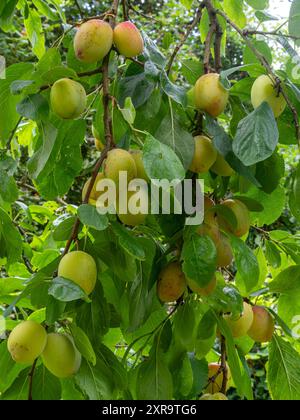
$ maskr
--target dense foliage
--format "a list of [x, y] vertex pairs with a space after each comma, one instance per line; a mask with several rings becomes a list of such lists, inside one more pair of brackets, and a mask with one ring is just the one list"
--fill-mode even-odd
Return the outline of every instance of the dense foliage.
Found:
[[[94, 1], [34, 0], [6, 0], [0, 3], [0, 54], [6, 58], [6, 70], [0, 84], [0, 399], [92, 399], [196, 399], [203, 398], [258, 399], [300, 400], [300, 236], [300, 171], [298, 165], [300, 94], [298, 45], [300, 0], [292, 1], [289, 20], [280, 24], [269, 12], [269, 0]], [[98, 179], [114, 179], [123, 168], [131, 178], [158, 179], [203, 179], [205, 183], [205, 214], [202, 226], [188, 226], [186, 214], [136, 215], [122, 215], [117, 205], [115, 215], [100, 215], [96, 210]], [[85, 46], [85, 37], [91, 34], [91, 24], [96, 33]], [[101, 39], [97, 51], [91, 49]], [[125, 24], [130, 19], [136, 26]]]

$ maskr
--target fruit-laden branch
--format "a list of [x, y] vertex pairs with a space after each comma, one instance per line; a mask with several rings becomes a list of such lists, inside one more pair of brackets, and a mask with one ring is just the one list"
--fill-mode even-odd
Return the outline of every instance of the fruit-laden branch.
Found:
[[227, 363], [226, 358], [227, 360], [226, 347], [226, 343], [225, 338], [222, 334], [221, 339], [221, 367], [223, 374], [223, 378], [222, 382], [221, 391], [219, 391], [225, 395], [226, 393], [228, 381], [228, 370]]
[[291, 39], [297, 41], [295, 40], [300, 40], [300, 36], [296, 36], [292, 35], [284, 34], [280, 32], [276, 31], [269, 31], [249, 30], [244, 30], [243, 33], [246, 36], [258, 35], [267, 36], [278, 36]]
[[272, 78], [275, 83], [276, 87], [278, 90], [278, 94], [281, 92], [287, 104], [293, 115], [293, 118], [296, 131], [296, 137], [298, 141], [300, 148], [300, 130], [299, 117], [297, 111], [285, 90], [284, 89], [281, 79], [276, 75], [264, 55], [259, 52], [248, 38], [244, 33], [244, 31], [237, 26], [224, 12], [218, 9], [215, 9], [216, 14], [222, 16], [226, 21], [244, 40], [247, 45], [259, 60], [263, 67], [267, 70], [269, 74]]
[[[97, 176], [102, 165], [107, 156], [107, 154], [112, 147], [114, 147], [113, 133], [112, 130], [112, 122], [110, 112], [110, 100], [111, 98], [109, 90], [110, 81], [109, 80], [109, 64], [110, 52], [103, 60], [102, 68], [101, 69], [103, 77], [102, 84], [103, 82], [103, 98], [104, 114], [103, 118], [106, 146], [102, 152], [101, 155], [94, 168], [85, 197], [84, 196], [83, 204], [88, 204], [90, 195], [95, 183]], [[64, 250], [63, 255], [64, 256], [68, 253], [73, 242], [77, 240], [80, 223], [78, 216], [73, 226], [71, 234], [67, 242], [66, 246]], [[109, 21], [109, 22], [113, 28], [115, 25], [116, 18], [119, 4], [119, 0], [114, 0]]]
[[182, 37], [182, 38], [178, 44], [175, 48], [171, 56], [166, 69], [168, 75], [170, 73], [173, 63], [176, 57], [180, 50], [183, 46], [191, 33], [197, 25], [201, 20], [202, 16], [202, 11], [204, 7], [204, 3], [201, 3], [201, 4], [197, 10], [195, 17], [191, 24], [187, 27], [187, 31], [186, 32]]

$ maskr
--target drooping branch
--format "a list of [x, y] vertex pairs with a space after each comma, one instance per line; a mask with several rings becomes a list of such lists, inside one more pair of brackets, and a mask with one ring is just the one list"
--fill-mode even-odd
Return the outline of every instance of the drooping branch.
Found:
[[180, 50], [183, 46], [190, 35], [191, 33], [201, 20], [202, 16], [202, 11], [204, 7], [204, 3], [201, 3], [201, 4], [197, 10], [195, 17], [191, 24], [188, 26], [186, 31], [179, 43], [176, 46], [171, 56], [166, 69], [168, 75], [170, 72], [173, 64], [176, 57]]
[[237, 26], [224, 12], [218, 9], [215, 9], [216, 14], [222, 16], [226, 21], [244, 40], [246, 44], [258, 59], [263, 67], [267, 70], [268, 74], [272, 77], [279, 94], [281, 92], [289, 108], [292, 113], [295, 127], [296, 131], [296, 137], [298, 141], [300, 148], [300, 130], [299, 117], [297, 111], [289, 97], [284, 88], [281, 80], [275, 73], [267, 60], [263, 54], [259, 52], [256, 48], [244, 33], [244, 31]]

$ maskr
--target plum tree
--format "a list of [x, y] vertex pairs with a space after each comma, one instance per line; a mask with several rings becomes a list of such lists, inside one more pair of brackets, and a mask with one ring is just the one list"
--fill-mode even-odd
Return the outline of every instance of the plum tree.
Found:
[[218, 216], [219, 224], [224, 230], [233, 234], [238, 237], [241, 237], [248, 233], [250, 228], [250, 214], [248, 209], [245, 204], [238, 200], [234, 199], [227, 199], [222, 204], [230, 209], [234, 214], [236, 218], [237, 224], [235, 228], [234, 228], [227, 222], [223, 216]]
[[[89, 204], [94, 205], [96, 205], [98, 198], [101, 196], [102, 192], [98, 191], [97, 190], [97, 186], [98, 182], [104, 179], [104, 175], [103, 173], [99, 173], [97, 176], [91, 192], [90, 195], [89, 200]], [[84, 201], [85, 197], [89, 187], [90, 181], [91, 183], [91, 178], [89, 178], [86, 182], [83, 188], [82, 193], [82, 201]]]
[[253, 322], [250, 329], [249, 328], [248, 335], [255, 341], [261, 343], [267, 342], [271, 341], [275, 328], [275, 323], [273, 318], [269, 312], [263, 307], [259, 306], [252, 307], [254, 317]]
[[223, 394], [219, 392], [218, 393], [212, 394], [204, 394], [201, 398], [200, 396], [200, 400], [228, 400], [228, 398]]
[[143, 154], [141, 150], [135, 149], [136, 150], [131, 150], [130, 152], [135, 162], [137, 171], [137, 178], [145, 180], [147, 182], [149, 182], [149, 178], [145, 170], [144, 164], [143, 161]]
[[144, 48], [144, 42], [140, 32], [132, 22], [126, 21], [127, 22], [122, 22], [117, 25], [114, 30], [113, 35], [113, 40], [116, 47], [120, 54], [124, 55], [126, 57], [131, 58], [139, 55], [143, 52]]
[[47, 343], [45, 348], [42, 354], [42, 359], [45, 366], [53, 375], [59, 378], [65, 378], [69, 377], [73, 375], [79, 370], [81, 363], [81, 355], [75, 346], [73, 340], [71, 336], [57, 333], [48, 333]]
[[195, 100], [196, 108], [206, 112], [212, 116], [215, 117], [219, 116], [225, 109], [227, 105], [229, 97], [228, 91], [221, 85], [220, 80], [220, 76], [215, 73], [212, 73], [201, 76], [196, 83], [195, 88]]
[[220, 153], [217, 153], [217, 157], [215, 163], [212, 165], [211, 170], [211, 171], [217, 175], [225, 177], [229, 177], [233, 175], [235, 173], [234, 171], [225, 159]]
[[202, 135], [195, 137], [195, 150], [192, 162], [190, 168], [191, 171], [195, 173], [204, 173], [208, 171], [215, 162], [217, 157], [217, 151], [214, 147], [211, 140], [207, 137]]
[[59, 264], [58, 271], [58, 276], [68, 279], [79, 285], [85, 292], [88, 296], [94, 289], [96, 284], [97, 276], [97, 267], [93, 257], [86, 253], [82, 251], [74, 251], [65, 255], [61, 260]]
[[113, 41], [113, 31], [110, 25], [106, 22], [102, 20], [96, 19], [92, 19], [82, 24], [79, 28], [75, 36], [74, 41], [74, 48], [77, 59], [83, 62], [88, 63], [95, 63], [101, 60], [108, 54], [112, 47]]
[[284, 111], [286, 107], [286, 102], [284, 97], [281, 92], [280, 94], [271, 76], [267, 75], [260, 75], [255, 81], [252, 87], [251, 94], [251, 98], [254, 109], [255, 108], [259, 107], [263, 102], [267, 102], [270, 106], [273, 111], [275, 118], [279, 117]]
[[160, 273], [158, 278], [157, 287], [157, 293], [160, 300], [165, 303], [169, 303], [177, 301], [181, 297], [185, 291], [187, 285], [185, 276], [182, 270], [180, 262], [176, 261], [168, 264]]
[[[124, 207], [127, 209], [125, 212], [121, 211], [120, 199], [118, 199], [117, 208], [117, 213], [120, 220], [123, 224], [133, 227], [139, 225], [144, 224], [148, 213], [148, 192], [146, 190], [142, 189], [140, 192], [142, 202], [137, 203], [139, 208], [136, 215], [129, 210], [128, 205], [130, 200], [136, 193], [128, 190], [127, 197], [127, 205]], [[147, 204], [147, 208], [145, 208], [143, 202]]]
[[18, 363], [25, 364], [32, 364], [36, 358], [40, 356], [44, 349], [46, 345], [47, 339], [47, 334], [45, 329], [41, 325], [34, 321], [28, 320], [22, 322], [15, 327], [10, 334], [7, 343], [8, 350], [13, 360]]
[[233, 254], [232, 249], [230, 243], [228, 239], [225, 235], [221, 233], [220, 236], [220, 241], [216, 244], [217, 252], [217, 267], [220, 268], [229, 266], [232, 263], [233, 259]]
[[254, 317], [251, 305], [247, 304], [249, 303], [244, 302], [243, 307], [243, 312], [238, 319], [237, 319], [231, 315], [224, 315], [224, 317], [229, 327], [234, 338], [238, 338], [247, 335], [247, 334], [250, 329], [253, 322]]
[[195, 281], [188, 279], [187, 278], [187, 283], [190, 289], [195, 293], [196, 293], [201, 296], [208, 296], [212, 294], [216, 288], [217, 284], [217, 280], [215, 276], [213, 278], [206, 287], [200, 287]]
[[119, 182], [119, 173], [122, 171], [127, 172], [127, 181], [129, 182], [133, 179], [137, 177], [137, 170], [134, 158], [132, 156], [128, 151], [121, 149], [114, 149], [108, 152], [107, 158], [104, 165], [104, 173], [106, 177], [114, 181], [118, 186]]
[[55, 82], [51, 89], [50, 97], [51, 107], [53, 112], [63, 119], [75, 119], [79, 117], [84, 111], [86, 107], [87, 99], [85, 90], [81, 84], [73, 80], [67, 78], [63, 78]]
[[[221, 368], [221, 364], [217, 363], [209, 363], [208, 368], [208, 375], [209, 383], [205, 391], [206, 393], [213, 394], [213, 395], [221, 392], [223, 381], [223, 372]], [[227, 384], [226, 391], [227, 391], [229, 387], [229, 383], [231, 376], [230, 370], [229, 369], [227, 365]]]

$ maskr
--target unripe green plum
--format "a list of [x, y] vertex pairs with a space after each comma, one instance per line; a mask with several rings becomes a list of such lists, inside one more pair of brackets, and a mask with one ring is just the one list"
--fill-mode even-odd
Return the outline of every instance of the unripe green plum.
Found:
[[77, 59], [83, 62], [88, 63], [95, 63], [101, 60], [108, 54], [112, 47], [113, 41], [113, 31], [110, 25], [106, 22], [102, 20], [94, 19], [86, 22], [81, 25], [78, 30], [75, 36], [74, 41], [74, 48]]
[[161, 302], [168, 303], [174, 302], [178, 300], [184, 293], [187, 285], [185, 276], [182, 270], [180, 262], [171, 262], [163, 269], [159, 275], [157, 286], [157, 294]]
[[54, 333], [48, 334], [47, 344], [42, 355], [43, 362], [46, 368], [55, 376], [59, 378], [67, 378], [77, 373], [80, 367], [81, 363], [81, 355], [75, 346], [73, 340], [71, 336], [62, 334]]
[[[210, 363], [208, 366], [209, 374], [208, 372], [209, 384], [207, 388], [206, 388], [205, 392], [211, 394], [215, 394], [220, 393], [221, 389], [222, 389], [223, 377], [223, 372], [220, 372], [221, 366], [219, 363]], [[231, 374], [229, 369], [227, 365], [227, 383], [226, 392], [229, 388], [229, 382], [231, 378]], [[214, 380], [210, 379], [214, 378]]]
[[63, 119], [75, 119], [79, 117], [84, 111], [86, 107], [87, 102], [87, 98], [85, 90], [81, 84], [73, 80], [67, 78], [63, 78], [55, 82], [51, 89], [50, 97], [51, 107], [53, 112]]
[[250, 228], [250, 214], [248, 209], [245, 204], [238, 200], [234, 199], [234, 200], [230, 199], [223, 202], [222, 204], [232, 210], [236, 218], [237, 222], [236, 228], [232, 228], [229, 224], [223, 217], [219, 216], [218, 220], [220, 225], [224, 230], [233, 234], [238, 237], [241, 237], [248, 233]]
[[10, 352], [11, 356], [15, 362], [23, 364], [32, 364], [36, 358], [38, 358], [42, 353], [46, 345], [47, 339], [47, 334], [45, 329], [41, 325], [34, 321], [28, 320], [29, 321], [24, 321], [17, 325], [12, 331], [8, 339], [7, 343], [8, 351]]
[[214, 117], [219, 116], [225, 109], [227, 105], [229, 97], [228, 91], [222, 86], [220, 82], [220, 75], [215, 73], [211, 73], [201, 76], [196, 83], [195, 88], [195, 102], [196, 106], [199, 110], [204, 111]]
[[252, 307], [254, 317], [252, 325], [248, 332], [249, 337], [258, 343], [270, 342], [272, 338], [275, 328], [275, 323], [273, 318], [269, 312], [265, 308], [257, 306]]
[[128, 184], [132, 180], [137, 177], [137, 170], [134, 158], [132, 156], [128, 151], [121, 149], [114, 149], [109, 151], [104, 166], [104, 173], [106, 177], [114, 181], [117, 186], [119, 183], [119, 172], [123, 171], [127, 172], [127, 178]]
[[248, 303], [244, 302], [243, 307], [243, 312], [239, 318], [237, 319], [233, 318], [232, 315], [224, 315], [224, 319], [225, 319], [229, 327], [234, 338], [238, 338], [242, 337], [246, 335], [250, 329], [253, 322], [254, 317], [252, 307]]
[[219, 243], [216, 245], [217, 251], [217, 267], [220, 268], [226, 267], [230, 265], [232, 263], [233, 259], [233, 254], [231, 246], [229, 241], [225, 235], [221, 234]]
[[[91, 192], [90, 195], [89, 200], [89, 204], [96, 206], [98, 198], [101, 196], [102, 192], [97, 191], [97, 186], [98, 182], [104, 179], [104, 175], [103, 173], [99, 173], [97, 176]], [[84, 201], [85, 197], [89, 187], [90, 181], [91, 183], [91, 178], [89, 178], [86, 182], [83, 188], [82, 193], [82, 201]]]
[[217, 394], [205, 394], [199, 399], [202, 400], [228, 400], [228, 399], [224, 394], [220, 393], [215, 393]]
[[217, 157], [215, 163], [212, 165], [211, 170], [211, 171], [217, 175], [224, 177], [229, 177], [233, 175], [234, 175], [235, 172], [234, 171], [225, 159], [219, 152], [217, 155]]
[[143, 154], [141, 150], [131, 150], [130, 152], [135, 162], [137, 171], [137, 178], [145, 180], [147, 182], [149, 182], [149, 178], [145, 170], [144, 164], [143, 161]]
[[280, 116], [284, 111], [287, 105], [284, 97], [281, 92], [278, 95], [278, 90], [275, 85], [271, 76], [266, 75], [262, 75], [257, 78], [252, 87], [251, 94], [251, 98], [254, 109], [255, 108], [259, 107], [263, 102], [267, 102], [270, 106], [273, 111], [276, 118]]
[[58, 276], [68, 279], [79, 285], [85, 292], [88, 296], [94, 289], [96, 284], [97, 276], [97, 267], [93, 257], [86, 253], [81, 251], [74, 251], [65, 255], [61, 260], [58, 269]]
[[130, 58], [140, 55], [144, 49], [144, 42], [140, 32], [132, 22], [126, 21], [127, 22], [122, 22], [117, 25], [114, 30], [113, 39], [115, 45], [120, 54], [124, 55], [125, 57]]
[[195, 150], [193, 159], [190, 168], [191, 171], [195, 173], [204, 173], [208, 171], [215, 162], [217, 157], [217, 151], [214, 147], [211, 140], [207, 137], [202, 135], [195, 137]]
[[[121, 222], [126, 225], [133, 227], [140, 225], [145, 223], [147, 216], [148, 212], [146, 208], [144, 211], [144, 207], [142, 203], [139, 203], [138, 206], [140, 211], [136, 214], [130, 212], [128, 205], [126, 213], [121, 213], [120, 208], [120, 203], [118, 202], [117, 206], [117, 210], [118, 216]], [[147, 206], [148, 204], [148, 192], [145, 190], [141, 190], [141, 196], [145, 198], [145, 204], [147, 199]], [[129, 200], [137, 193], [128, 190], [127, 194], [128, 202], [127, 200], [127, 206], [128, 204]], [[140, 199], [143, 200], [143, 198]]]
[[206, 297], [212, 294], [215, 290], [217, 285], [217, 281], [215, 275], [212, 280], [210, 282], [206, 287], [199, 287], [197, 283], [195, 281], [188, 279], [187, 282], [189, 287], [192, 291], [193, 292], [198, 294], [198, 295]]

